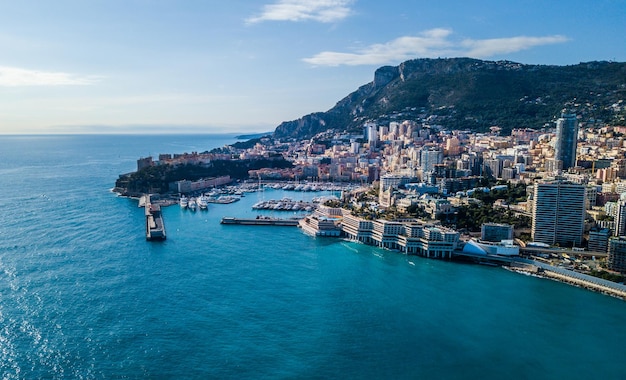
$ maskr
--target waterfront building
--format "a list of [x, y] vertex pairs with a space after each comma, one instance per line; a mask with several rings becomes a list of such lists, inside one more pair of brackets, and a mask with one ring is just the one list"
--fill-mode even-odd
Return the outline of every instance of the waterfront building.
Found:
[[621, 236], [619, 237], [614, 237], [610, 238], [609, 242], [608, 253], [608, 260], [607, 264], [609, 269], [623, 273], [626, 272], [626, 236]]
[[555, 159], [562, 161], [562, 170], [566, 170], [576, 165], [576, 154], [578, 134], [578, 123], [576, 115], [563, 112], [556, 123], [556, 134]]
[[493, 242], [477, 241], [473, 239], [467, 241], [463, 247], [463, 252], [477, 255], [519, 256], [519, 246], [514, 244], [513, 240], [503, 240], [500, 242]]
[[508, 224], [494, 223], [483, 223], [481, 227], [481, 240], [491, 242], [499, 242], [503, 240], [513, 240], [513, 225]]
[[341, 234], [341, 229], [339, 225], [342, 218], [342, 209], [322, 205], [310, 215], [305, 217], [299, 221], [299, 227], [302, 228], [305, 233], [315, 236], [326, 237], [339, 237]]
[[344, 213], [344, 215], [341, 224], [342, 231], [346, 237], [350, 240], [356, 241], [367, 244], [372, 244], [373, 221], [362, 218], [355, 216], [350, 213]]
[[588, 251], [593, 252], [607, 252], [608, 246], [608, 242], [611, 235], [610, 229], [606, 228], [596, 228], [589, 231]]
[[551, 245], [570, 246], [581, 246], [584, 226], [586, 190], [584, 185], [557, 180], [555, 181], [536, 184], [534, 188], [532, 218], [532, 235], [533, 241]]
[[400, 248], [397, 237], [403, 232], [403, 227], [402, 223], [384, 220], [376, 220], [373, 222], [372, 237], [373, 242], [376, 246], [393, 250], [399, 250]]
[[387, 249], [396, 250], [411, 255], [415, 255], [432, 258], [439, 258], [448, 259], [452, 257], [452, 253], [457, 247], [459, 240], [459, 233], [453, 230], [413, 220], [397, 221], [378, 220], [372, 221], [358, 217], [346, 212], [342, 221], [342, 232], [346, 238]]

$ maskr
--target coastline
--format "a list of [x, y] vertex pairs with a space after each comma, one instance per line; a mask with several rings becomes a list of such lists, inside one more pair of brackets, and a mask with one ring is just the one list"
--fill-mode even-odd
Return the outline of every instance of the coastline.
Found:
[[[586, 280], [582, 278], [577, 278], [563, 274], [557, 273], [548, 269], [540, 268], [533, 265], [529, 265], [527, 266], [503, 266], [504, 269], [514, 272], [535, 277], [543, 278], [570, 285], [611, 296], [626, 301], [626, 290], [623, 290]], [[615, 283], [616, 286], [621, 284]]]
[[[571, 275], [561, 274], [550, 268], [551, 266], [534, 261], [532, 262], [513, 262], [511, 266], [503, 265], [498, 265], [503, 268], [510, 271], [533, 276], [552, 280], [614, 297], [626, 301], [626, 289], [619, 289], [587, 280], [583, 278], [576, 278]], [[159, 198], [154, 199], [152, 203], [165, 207], [178, 204], [178, 200], [171, 194], [153, 194]], [[139, 202], [138, 207], [144, 207], [141, 203], [143, 196], [136, 196], [123, 194], [119, 192], [119, 188], [113, 188], [110, 190], [118, 196], [136, 200]], [[600, 281], [610, 281], [578, 273], [581, 276], [587, 276]], [[613, 282], [618, 288], [621, 284]], [[348, 239], [343, 240], [354, 242]], [[250, 223], [254, 225], [259, 223]]]

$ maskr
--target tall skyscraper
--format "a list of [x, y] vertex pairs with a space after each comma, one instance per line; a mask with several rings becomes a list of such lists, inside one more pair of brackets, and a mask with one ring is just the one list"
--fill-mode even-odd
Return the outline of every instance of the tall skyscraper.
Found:
[[549, 182], [536, 184], [534, 188], [534, 197], [532, 219], [532, 237], [534, 241], [552, 245], [569, 246], [581, 246], [584, 227], [586, 189], [584, 185], [560, 181]]
[[561, 161], [562, 165], [562, 170], [566, 170], [576, 165], [576, 153], [578, 133], [578, 122], [575, 114], [568, 114], [563, 112], [556, 123], [556, 133], [555, 160]]

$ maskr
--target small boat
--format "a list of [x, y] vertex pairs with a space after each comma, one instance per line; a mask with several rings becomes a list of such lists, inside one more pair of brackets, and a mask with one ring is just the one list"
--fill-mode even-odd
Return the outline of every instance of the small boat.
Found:
[[201, 195], [197, 200], [197, 204], [200, 209], [203, 210], [207, 210], [208, 208], [207, 196]]
[[196, 211], [198, 205], [196, 199], [194, 198], [190, 198], [188, 202], [188, 208], [193, 211]]
[[180, 207], [183, 208], [187, 208], [188, 206], [188, 202], [189, 202], [188, 198], [184, 195], [180, 198], [179, 203]]

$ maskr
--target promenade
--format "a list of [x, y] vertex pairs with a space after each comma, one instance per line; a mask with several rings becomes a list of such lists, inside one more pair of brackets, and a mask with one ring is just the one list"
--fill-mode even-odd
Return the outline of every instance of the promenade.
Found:
[[491, 263], [512, 268], [513, 270], [531, 273], [538, 276], [552, 279], [591, 290], [600, 292], [626, 300], [626, 285], [610, 281], [549, 264], [534, 260], [517, 257], [511, 257], [492, 255], [483, 255], [459, 251], [454, 251], [454, 257], [464, 257], [473, 259], [479, 263]]
[[626, 285], [610, 281], [600, 278], [577, 272], [563, 268], [554, 266], [534, 260], [524, 259], [519, 259], [519, 261], [533, 265], [542, 270], [535, 273], [544, 277], [553, 279], [607, 294], [626, 300]]

